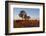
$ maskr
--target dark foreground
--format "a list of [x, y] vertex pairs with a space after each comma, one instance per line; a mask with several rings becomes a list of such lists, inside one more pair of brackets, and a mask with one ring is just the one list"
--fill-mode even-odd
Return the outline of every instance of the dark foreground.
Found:
[[39, 27], [39, 20], [15, 20], [13, 21], [14, 23], [14, 28], [19, 28], [30, 27]]

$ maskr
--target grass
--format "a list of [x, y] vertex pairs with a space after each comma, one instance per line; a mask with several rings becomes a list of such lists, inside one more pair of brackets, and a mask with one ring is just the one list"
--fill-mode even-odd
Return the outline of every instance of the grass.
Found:
[[18, 28], [27, 27], [39, 27], [39, 20], [14, 20], [14, 28]]

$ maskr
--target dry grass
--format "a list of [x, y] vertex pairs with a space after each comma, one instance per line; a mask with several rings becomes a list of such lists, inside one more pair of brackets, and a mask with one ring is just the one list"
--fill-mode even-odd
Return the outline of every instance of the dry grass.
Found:
[[14, 20], [14, 28], [18, 28], [25, 27], [39, 27], [39, 20]]

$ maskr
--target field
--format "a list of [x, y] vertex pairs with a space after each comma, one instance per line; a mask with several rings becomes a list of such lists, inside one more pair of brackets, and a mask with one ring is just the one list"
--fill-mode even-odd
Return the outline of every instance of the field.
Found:
[[18, 28], [29, 27], [39, 27], [39, 20], [15, 20], [13, 21], [14, 23], [14, 28]]

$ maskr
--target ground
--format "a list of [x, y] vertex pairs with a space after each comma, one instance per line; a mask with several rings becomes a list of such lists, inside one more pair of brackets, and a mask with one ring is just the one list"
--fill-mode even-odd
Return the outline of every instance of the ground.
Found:
[[39, 27], [39, 20], [14, 20], [14, 28], [18, 28], [29, 27]]

